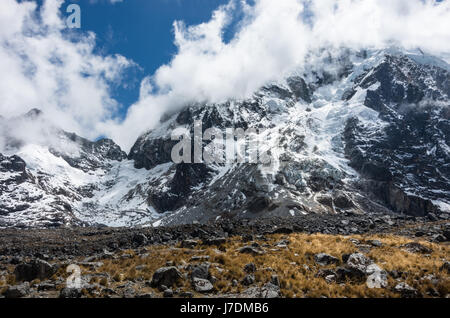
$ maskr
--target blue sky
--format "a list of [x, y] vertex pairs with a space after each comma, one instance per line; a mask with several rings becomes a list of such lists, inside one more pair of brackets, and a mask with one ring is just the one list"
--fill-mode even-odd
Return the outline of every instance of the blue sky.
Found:
[[174, 20], [182, 20], [188, 25], [194, 25], [209, 21], [213, 10], [223, 4], [228, 4], [228, 0], [129, 0], [112, 4], [107, 0], [80, 0], [76, 1], [66, 0], [66, 4], [62, 6], [61, 10], [64, 16], [68, 4], [76, 3], [81, 6], [81, 32], [92, 31], [97, 34], [97, 49], [102, 55], [115, 54], [120, 54], [137, 63], [141, 68], [130, 73], [125, 87], [116, 87], [111, 94], [121, 105], [122, 115], [124, 115], [127, 107], [138, 100], [140, 81], [144, 77], [153, 73], [162, 65], [168, 63], [176, 52], [176, 48], [174, 44], [173, 25]]

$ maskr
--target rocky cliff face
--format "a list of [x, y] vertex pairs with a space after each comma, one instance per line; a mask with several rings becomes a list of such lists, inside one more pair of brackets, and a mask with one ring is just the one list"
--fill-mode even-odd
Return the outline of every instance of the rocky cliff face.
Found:
[[[9, 138], [9, 149], [19, 149], [0, 156], [0, 226], [54, 226], [74, 224], [103, 224], [113, 226], [164, 225], [212, 221], [228, 217], [251, 218], [304, 216], [308, 214], [365, 213], [396, 213], [422, 216], [431, 213], [446, 217], [450, 211], [450, 150], [449, 146], [450, 118], [450, 67], [444, 62], [429, 56], [392, 50], [354, 52], [344, 50], [337, 54], [321, 54], [303, 68], [282, 81], [268, 84], [246, 100], [231, 100], [217, 104], [192, 104], [177, 113], [165, 116], [158, 127], [143, 134], [136, 142], [128, 156], [111, 140], [90, 141], [56, 128], [49, 129], [55, 137], [50, 144], [27, 144], [16, 138]], [[252, 129], [264, 137], [261, 147], [271, 158], [270, 163], [240, 163], [228, 161], [212, 163], [174, 164], [170, 153], [177, 142], [170, 139], [173, 129], [183, 127], [192, 133], [200, 121], [203, 132], [214, 127], [224, 134], [227, 128]], [[215, 141], [202, 140], [203, 149], [214, 149], [213, 154], [226, 159], [226, 149]], [[25, 120], [37, 121], [41, 114], [35, 110], [24, 116]]]
[[162, 224], [173, 224], [214, 219], [231, 215], [248, 218], [297, 215], [313, 213], [338, 213], [346, 211], [361, 213], [398, 213], [423, 216], [429, 213], [449, 212], [450, 193], [449, 172], [449, 82], [448, 65], [429, 56], [408, 54], [394, 50], [355, 52], [344, 51], [338, 56], [327, 56], [317, 65], [313, 65], [281, 82], [267, 85], [247, 100], [234, 100], [221, 104], [191, 106], [165, 120], [158, 129], [146, 133], [137, 141], [130, 154], [137, 167], [151, 169], [158, 165], [170, 162], [170, 152], [175, 142], [171, 141], [169, 132], [182, 125], [193, 133], [195, 120], [201, 120], [203, 130], [215, 126], [225, 132], [225, 128], [263, 128], [270, 136], [267, 146], [274, 157], [271, 165], [239, 164], [198, 164], [187, 171], [186, 164], [172, 165], [171, 172], [161, 182], [150, 188], [149, 201], [163, 215]]

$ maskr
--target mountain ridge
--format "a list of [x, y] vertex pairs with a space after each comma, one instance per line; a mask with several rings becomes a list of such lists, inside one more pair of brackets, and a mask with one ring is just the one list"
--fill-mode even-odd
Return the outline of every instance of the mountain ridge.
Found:
[[[439, 59], [391, 49], [380, 51], [343, 51], [336, 55], [322, 54], [317, 62], [279, 82], [269, 83], [248, 99], [218, 103], [194, 104], [164, 118], [158, 127], [141, 135], [127, 155], [112, 140], [104, 139], [94, 142], [55, 128], [50, 131], [60, 141], [55, 145], [21, 145], [21, 140], [13, 140], [12, 144], [21, 146], [15, 157], [2, 155], [0, 226], [51, 226], [74, 225], [147, 226], [171, 225], [217, 220], [223, 217], [253, 218], [294, 216], [318, 213], [397, 213], [421, 216], [431, 213], [446, 217], [450, 211], [450, 148], [448, 144], [450, 128], [450, 74]], [[264, 129], [270, 137], [265, 145], [274, 159], [270, 165], [240, 164], [174, 164], [170, 153], [177, 141], [171, 140], [171, 131], [180, 126], [192, 131], [195, 120], [201, 121], [204, 131], [208, 128], [247, 128]], [[27, 193], [41, 204], [34, 209], [23, 205]], [[40, 118], [39, 111], [34, 110], [23, 117], [29, 120]], [[205, 141], [203, 147], [213, 147]]]

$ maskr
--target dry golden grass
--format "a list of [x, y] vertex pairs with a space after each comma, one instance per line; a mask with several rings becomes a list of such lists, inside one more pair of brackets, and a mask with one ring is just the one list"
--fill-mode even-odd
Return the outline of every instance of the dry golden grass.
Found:
[[[127, 281], [137, 281], [142, 282], [151, 280], [153, 273], [168, 262], [172, 262], [177, 267], [200, 262], [190, 262], [192, 256], [209, 256], [211, 274], [218, 279], [214, 285], [218, 294], [238, 293], [247, 288], [239, 283], [235, 287], [230, 283], [234, 280], [241, 281], [246, 275], [243, 269], [246, 264], [255, 263], [257, 270], [255, 274], [256, 284], [260, 285], [269, 281], [272, 275], [278, 275], [283, 297], [400, 297], [392, 289], [398, 282], [389, 276], [389, 287], [385, 289], [370, 289], [363, 283], [359, 284], [349, 283], [344, 284], [328, 283], [322, 278], [314, 277], [321, 267], [315, 264], [313, 256], [318, 253], [327, 253], [340, 259], [343, 253], [358, 252], [358, 248], [350, 241], [349, 237], [317, 234], [313, 235], [303, 234], [294, 234], [290, 235], [272, 235], [267, 237], [267, 241], [258, 242], [267, 252], [263, 255], [240, 254], [237, 249], [248, 244], [242, 242], [240, 237], [231, 238], [220, 250], [216, 247], [200, 246], [195, 250], [166, 246], [147, 246], [147, 256], [138, 255], [133, 251], [127, 251], [123, 254], [131, 254], [132, 258], [103, 260], [103, 266], [95, 270], [82, 269], [83, 275], [90, 273], [107, 273], [112, 279], [96, 279], [96, 283], [113, 288]], [[387, 271], [396, 270], [404, 273], [402, 280], [425, 295], [427, 289], [432, 287], [431, 282], [421, 279], [428, 274], [432, 274], [440, 280], [439, 284], [433, 287], [442, 295], [450, 294], [450, 280], [448, 274], [439, 270], [443, 263], [443, 259], [450, 259], [450, 248], [448, 244], [437, 244], [416, 240], [434, 251], [431, 255], [414, 254], [403, 250], [400, 246], [414, 240], [391, 235], [355, 236], [350, 237], [360, 240], [363, 244], [367, 240], [377, 239], [383, 243], [383, 247], [375, 247], [366, 255]], [[192, 291], [189, 279], [182, 279], [177, 287], [182, 291]], [[282, 239], [288, 239], [290, 243], [287, 248], [278, 248], [274, 245]], [[142, 284], [140, 292], [159, 292]], [[67, 277], [65, 272], [58, 272], [60, 276]], [[188, 274], [187, 269], [181, 269], [182, 274]], [[137, 270], [136, 267], [141, 265], [146, 266]], [[327, 268], [336, 268], [336, 264]]]

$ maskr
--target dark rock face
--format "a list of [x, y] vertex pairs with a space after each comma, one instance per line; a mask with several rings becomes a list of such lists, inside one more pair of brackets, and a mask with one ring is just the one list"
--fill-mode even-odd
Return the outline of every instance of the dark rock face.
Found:
[[365, 105], [379, 112], [382, 119], [388, 124], [384, 127], [374, 130], [355, 118], [349, 120], [344, 131], [345, 151], [352, 167], [358, 170], [366, 178], [374, 182], [369, 185], [375, 190], [371, 191], [396, 212], [418, 216], [437, 212], [431, 200], [436, 199], [450, 200], [450, 184], [448, 178], [450, 174], [450, 155], [447, 149], [450, 130], [448, 95], [449, 73], [443, 69], [418, 65], [406, 57], [400, 58], [389, 56], [370, 74], [364, 74], [363, 79], [357, 86], [366, 89], [376, 83], [381, 83], [375, 91], [368, 90]]
[[126, 153], [121, 150], [121, 148], [110, 139], [101, 139], [95, 142], [92, 142], [73, 133], [61, 132], [69, 140], [79, 145], [81, 150], [78, 156], [70, 155], [51, 148], [49, 149], [55, 156], [63, 158], [71, 166], [82, 170], [86, 172], [101, 168], [105, 166], [105, 161], [111, 160], [114, 161], [121, 161], [126, 159], [127, 157]]
[[155, 192], [150, 195], [150, 201], [157, 211], [162, 213], [168, 211], [173, 211], [185, 204], [187, 197], [191, 192], [192, 188], [206, 181], [211, 171], [205, 164], [188, 164], [182, 163], [177, 165], [175, 174], [169, 185], [168, 191], [160, 192]]
[[177, 142], [170, 139], [147, 139], [145, 135], [139, 138], [134, 145], [131, 150], [128, 156], [129, 160], [134, 160], [135, 168], [140, 169], [145, 168], [150, 169], [160, 164], [166, 163], [171, 161], [171, 153], [173, 146], [175, 146]]

